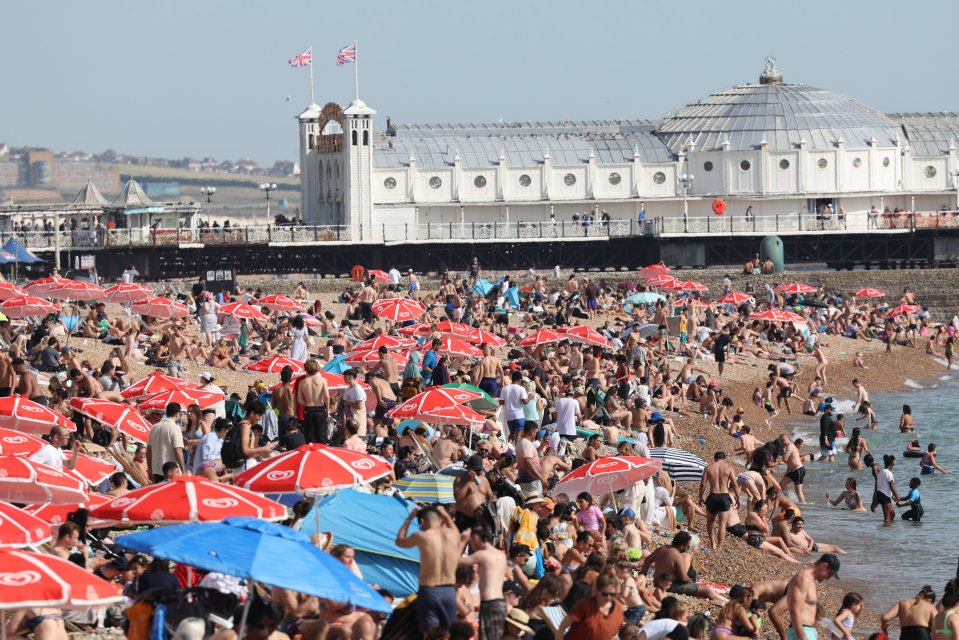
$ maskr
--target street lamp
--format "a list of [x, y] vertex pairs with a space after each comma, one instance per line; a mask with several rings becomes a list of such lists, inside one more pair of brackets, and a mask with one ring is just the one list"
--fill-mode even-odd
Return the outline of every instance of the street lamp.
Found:
[[211, 200], [216, 191], [216, 187], [201, 187], [201, 193], [206, 196], [206, 199], [208, 207], [207, 210], [208, 224], [210, 224], [210, 219], [212, 212]]
[[278, 189], [277, 184], [265, 183], [260, 185], [259, 184], [259, 189], [265, 193], [266, 197], [266, 203], [267, 207], [266, 211], [267, 223], [268, 227], [270, 223], [270, 193]]
[[688, 202], [687, 197], [688, 191], [691, 187], [694, 180], [694, 174], [680, 174], [679, 180], [683, 188], [683, 205], [684, 227], [684, 232], [688, 233]]

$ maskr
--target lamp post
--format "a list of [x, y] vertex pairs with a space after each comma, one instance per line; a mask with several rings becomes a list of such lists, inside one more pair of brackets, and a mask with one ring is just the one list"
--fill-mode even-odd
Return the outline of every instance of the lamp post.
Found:
[[683, 206], [684, 228], [684, 232], [688, 234], [688, 198], [687, 200], [688, 191], [691, 187], [694, 180], [694, 174], [680, 174], [679, 180], [683, 188]]
[[266, 197], [266, 221], [268, 227], [270, 223], [270, 196], [271, 192], [276, 191], [278, 187], [275, 183], [266, 183], [259, 185], [259, 189], [265, 193]]
[[209, 225], [211, 223], [210, 219], [212, 212], [211, 200], [216, 191], [216, 187], [201, 187], [201, 193], [206, 196], [207, 208], [207, 221]]

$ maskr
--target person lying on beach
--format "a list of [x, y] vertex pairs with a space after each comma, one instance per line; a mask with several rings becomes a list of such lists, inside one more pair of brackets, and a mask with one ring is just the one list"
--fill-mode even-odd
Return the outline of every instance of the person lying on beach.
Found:
[[696, 573], [692, 566], [692, 557], [690, 549], [695, 538], [687, 531], [679, 531], [674, 535], [671, 543], [659, 547], [645, 557], [640, 570], [640, 574], [646, 574], [650, 566], [654, 567], [655, 575], [668, 574], [671, 582], [667, 592], [683, 595], [704, 598], [721, 605], [725, 605], [726, 599], [710, 588], [696, 583]]
[[823, 552], [842, 554], [847, 553], [835, 545], [824, 543], [817, 543], [808, 533], [805, 529], [804, 519], [800, 516], [795, 516], [792, 520], [784, 519], [774, 523], [773, 527], [778, 537], [782, 538], [793, 553], [801, 553], [805, 554]]

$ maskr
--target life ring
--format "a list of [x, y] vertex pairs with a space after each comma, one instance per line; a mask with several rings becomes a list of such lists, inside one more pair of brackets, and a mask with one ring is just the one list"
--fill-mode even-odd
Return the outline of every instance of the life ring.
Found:
[[351, 273], [352, 279], [357, 282], [359, 282], [363, 280], [365, 273], [365, 269], [362, 265], [357, 265], [352, 268]]
[[726, 202], [721, 198], [716, 198], [712, 203], [712, 209], [716, 215], [720, 216], [724, 214], [726, 210]]

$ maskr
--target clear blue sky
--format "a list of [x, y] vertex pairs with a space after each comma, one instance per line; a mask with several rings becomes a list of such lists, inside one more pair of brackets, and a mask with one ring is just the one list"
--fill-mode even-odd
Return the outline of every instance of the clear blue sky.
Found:
[[791, 3], [743, 0], [737, 2], [614, 0], [491, 0], [469, 3], [448, 0], [255, 2], [251, 0], [174, 0], [143, 2], [54, 0], [4, 3], [0, 77], [0, 141], [15, 145], [47, 146], [57, 150], [116, 151], [167, 158], [210, 155], [222, 160], [250, 156], [262, 164], [298, 158], [295, 115], [309, 103], [309, 71], [287, 67], [287, 59], [313, 45], [317, 103], [351, 101], [354, 69], [334, 64], [338, 48], [359, 40], [361, 97], [378, 112], [379, 129], [389, 114], [396, 122], [434, 122], [615, 118], [658, 118], [712, 91], [743, 82], [756, 82], [766, 55], [773, 54], [787, 82], [801, 82], [846, 94], [887, 112], [959, 110], [953, 35], [959, 20], [959, 4], [953, 0], [915, 3], [885, 1], [813, 0]]

